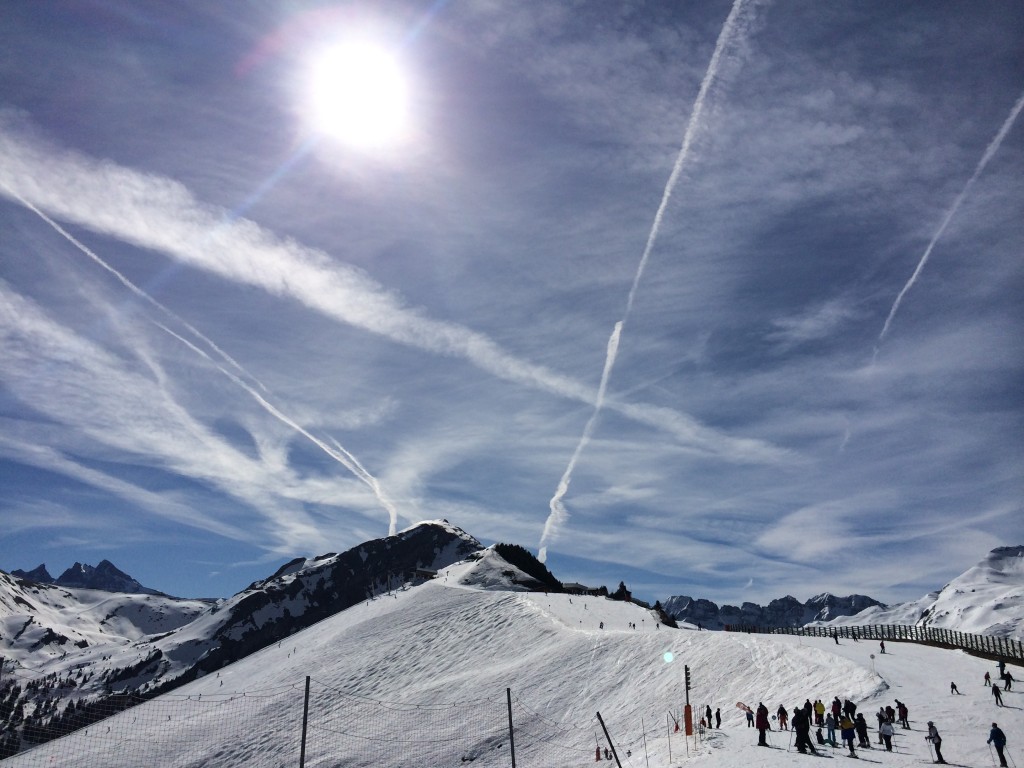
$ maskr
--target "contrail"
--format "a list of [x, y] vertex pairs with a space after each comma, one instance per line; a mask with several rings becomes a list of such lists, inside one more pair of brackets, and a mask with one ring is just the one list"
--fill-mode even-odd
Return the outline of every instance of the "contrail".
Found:
[[[277, 236], [249, 220], [233, 218], [231, 213], [199, 203], [182, 184], [167, 178], [144, 174], [21, 137], [8, 126], [0, 110], [0, 191], [13, 200], [28, 199], [52, 216], [154, 251], [237, 284], [256, 286], [272, 295], [291, 299], [324, 316], [398, 343], [447, 357], [457, 357], [498, 378], [593, 406], [596, 389], [510, 354], [489, 337], [458, 324], [433, 319], [376, 283], [360, 270], [340, 264], [323, 252]], [[737, 462], [772, 463], [789, 459], [789, 452], [761, 440], [736, 438], [700, 424], [689, 415], [664, 407], [610, 400], [605, 406], [635, 421], [666, 432], [693, 449]]]
[[944, 217], [940, 226], [928, 244], [917, 266], [909, 279], [897, 296], [878, 338], [873, 357], [877, 358], [879, 347], [889, 330], [896, 313], [904, 297], [917, 280], [929, 258], [934, 247], [944, 232], [972, 187], [998, 149], [1024, 107], [1024, 93], [1017, 101], [996, 135], [986, 149], [973, 174], [956, 198]]
[[545, 563], [548, 542], [569, 517], [562, 501], [568, 490], [576, 463], [589, 442], [604, 403], [605, 393], [616, 359], [621, 334], [631, 313], [639, 285], [660, 230], [663, 217], [674, 189], [689, 156], [694, 137], [699, 128], [707, 95], [716, 79], [724, 52], [732, 40], [748, 28], [741, 18], [747, 6], [753, 5], [753, 0], [735, 0], [728, 16], [723, 25], [688, 121], [680, 149], [655, 216], [629, 293], [623, 318], [615, 324], [607, 346], [606, 359], [593, 411], [585, 426], [579, 442], [549, 504], [550, 512], [544, 526], [539, 547], [538, 559]]
[[[353, 455], [332, 438], [335, 448], [331, 447], [282, 412], [239, 376], [229, 370], [215, 360], [204, 350], [178, 333], [161, 323], [154, 321], [155, 325], [182, 343], [216, 367], [220, 372], [245, 391], [268, 413], [306, 438], [332, 458], [342, 464], [358, 479], [370, 488], [375, 497], [389, 514], [389, 535], [395, 535], [397, 528], [397, 508], [383, 492], [377, 479], [371, 475]], [[220, 355], [222, 359], [266, 391], [265, 387], [243, 367], [207, 337], [171, 310], [137, 286], [51, 218], [0, 180], [1, 185], [16, 199], [97, 264], [109, 272], [130, 291], [178, 322]]]
[[590, 439], [603, 404], [607, 385], [617, 354], [619, 340], [624, 321], [619, 321], [615, 326], [608, 343], [605, 364], [593, 412], [587, 422], [580, 440], [560, 480], [556, 492], [549, 503], [550, 513], [543, 530], [538, 557], [541, 563], [546, 561], [546, 544], [549, 538], [556, 533], [568, 516], [562, 500], [567, 492], [576, 463]]
[[224, 375], [244, 390], [262, 407], [271, 415], [306, 438], [328, 455], [343, 465], [358, 479], [368, 486], [377, 499], [389, 514], [389, 535], [395, 535], [397, 528], [397, 510], [394, 505], [383, 493], [378, 482], [360, 463], [353, 455], [332, 438], [333, 448], [307, 430], [281, 411], [239, 377], [215, 361], [203, 350], [171, 329], [157, 322], [156, 325], [210, 362]]
[[264, 385], [215, 343], [193, 326], [132, 282], [121, 273], [110, 265], [45, 213], [0, 179], [0, 185], [17, 201], [41, 219], [99, 266], [107, 271], [136, 296], [147, 302], [179, 323], [197, 338], [200, 339], [212, 349], [224, 360], [237, 370], [250, 378], [263, 390], [267, 391]]

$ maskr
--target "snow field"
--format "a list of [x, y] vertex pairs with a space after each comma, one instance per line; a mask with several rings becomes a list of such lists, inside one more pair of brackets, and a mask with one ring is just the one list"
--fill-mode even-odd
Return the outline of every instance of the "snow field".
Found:
[[[624, 766], [787, 766], [806, 757], [787, 751], [789, 732], [771, 734], [778, 749], [761, 749], [735, 702], [791, 708], [807, 699], [852, 698], [873, 726], [876, 709], [899, 698], [909, 705], [913, 731], [897, 731], [899, 754], [865, 750], [861, 757], [893, 766], [919, 765], [928, 758], [923, 722], [934, 719], [945, 739], [944, 752], [951, 764], [991, 766], [986, 740], [992, 719], [1000, 720], [1014, 757], [1024, 721], [1017, 691], [1006, 693], [1007, 707], [997, 710], [981, 678], [996, 665], [961, 653], [892, 642], [881, 656], [877, 643], [713, 632], [660, 627], [650, 612], [632, 604], [588, 597], [471, 588], [472, 569], [457, 565], [426, 584], [365, 602], [159, 699], [108, 720], [115, 741], [69, 736], [4, 762], [16, 767], [55, 764], [91, 766], [158, 765], [170, 768], [297, 765], [304, 679], [312, 677], [306, 766], [447, 766], [452, 765], [509, 766], [506, 688], [511, 689], [518, 765], [532, 768], [592, 766], [595, 746], [606, 744], [594, 713], [601, 711]], [[691, 666], [693, 710], [708, 704], [723, 711], [723, 727], [695, 746], [668, 730], [668, 713], [683, 710], [683, 664]], [[124, 763], [125, 743], [141, 749], [145, 762]], [[949, 681], [956, 680], [963, 696], [950, 696]], [[146, 709], [161, 708], [158, 716], [140, 717]]]

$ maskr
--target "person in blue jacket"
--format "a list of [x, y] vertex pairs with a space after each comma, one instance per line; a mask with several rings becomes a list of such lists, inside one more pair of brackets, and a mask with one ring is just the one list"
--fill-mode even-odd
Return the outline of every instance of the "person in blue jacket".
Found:
[[1007, 768], [1007, 762], [1004, 754], [1004, 750], [1006, 743], [1006, 737], [1002, 730], [998, 727], [997, 723], [993, 722], [988, 741], [988, 743], [994, 745], [997, 754], [1000, 760], [1000, 767]]

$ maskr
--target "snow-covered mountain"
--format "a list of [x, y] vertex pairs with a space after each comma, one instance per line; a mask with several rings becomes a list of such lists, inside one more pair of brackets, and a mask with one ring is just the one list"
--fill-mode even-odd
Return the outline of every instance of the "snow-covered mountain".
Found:
[[[942, 749], [949, 763], [976, 766], [993, 764], [986, 739], [993, 716], [1010, 737], [1010, 757], [1023, 764], [1018, 735], [1024, 731], [1024, 692], [1005, 692], [1006, 708], [995, 709], [981, 676], [997, 669], [993, 662], [938, 648], [893, 642], [882, 656], [873, 644], [810, 638], [671, 629], [638, 605], [599, 597], [523, 591], [514, 568], [490, 550], [442, 569], [434, 579], [353, 606], [237, 662], [94, 726], [9, 759], [4, 767], [157, 765], [172, 768], [298, 765], [300, 750], [306, 766], [393, 767], [473, 765], [477, 768], [503, 768], [511, 764], [510, 721], [513, 725], [516, 764], [538, 768], [587, 768], [611, 745], [625, 768], [684, 765], [697, 761], [705, 768], [787, 768], [798, 761], [789, 731], [769, 732], [770, 748], [760, 748], [736, 702], [791, 709], [807, 700], [851, 699], [874, 725], [873, 713], [898, 698], [910, 706], [910, 730], [897, 729], [894, 751], [858, 749], [860, 759], [894, 768], [914, 768], [931, 760], [931, 747], [924, 739], [926, 721], [933, 720], [944, 737]], [[672, 725], [684, 706], [683, 664], [692, 672], [689, 698], [698, 714], [707, 706], [721, 711], [723, 725], [687, 742]], [[948, 695], [947, 678], [959, 682], [962, 696]], [[308, 740], [300, 742], [303, 720], [308, 721]], [[845, 750], [819, 747], [827, 758]]]
[[[50, 677], [46, 687], [49, 707], [57, 712], [70, 701], [94, 703], [123, 691], [148, 695], [168, 690], [226, 666], [367, 599], [431, 578], [437, 570], [471, 557], [485, 558], [481, 542], [444, 521], [425, 522], [390, 537], [369, 541], [344, 553], [290, 561], [268, 578], [254, 583], [230, 599], [214, 602], [61, 587], [22, 579], [0, 572], [0, 651], [12, 667]], [[514, 582], [531, 583], [530, 577], [493, 553], [486, 559], [502, 563], [496, 577], [505, 590], [518, 588]]]
[[850, 616], [841, 617], [825, 623], [832, 624], [896, 624], [925, 626], [1018, 639], [1024, 639], [1024, 545], [995, 548], [981, 561], [937, 591], [928, 594], [917, 600], [890, 606], [875, 606]]
[[884, 607], [882, 603], [864, 595], [835, 596], [829, 593], [822, 593], [802, 603], [792, 596], [773, 600], [765, 607], [752, 602], [745, 602], [739, 607], [728, 605], [719, 606], [710, 600], [692, 598], [688, 596], [672, 596], [662, 605], [668, 615], [677, 620], [711, 629], [722, 629], [727, 626], [739, 626], [744, 625], [782, 627], [799, 627], [809, 623], [857, 613], [871, 606]]
[[108, 560], [103, 559], [97, 566], [76, 562], [55, 579], [49, 574], [44, 563], [29, 571], [14, 570], [9, 574], [24, 580], [70, 588], [102, 590], [112, 592], [163, 595], [158, 591], [145, 587], [135, 579], [117, 568]]
[[[356, 655], [402, 643], [389, 635], [401, 631], [410, 647], [423, 643], [419, 636], [510, 633], [519, 638], [516, 650], [548, 669], [545, 647], [533, 649], [528, 634], [535, 629], [536, 613], [573, 631], [630, 629], [635, 632], [671, 632], [656, 613], [634, 604], [599, 597], [556, 594], [558, 581], [542, 567], [522, 560], [520, 548], [503, 545], [487, 548], [464, 531], [444, 521], [430, 521], [341, 553], [296, 559], [231, 598], [214, 602], [63, 587], [0, 574], [0, 650], [5, 661], [4, 671], [34, 681], [34, 688], [11, 688], [11, 674], [0, 692], [0, 715], [15, 717], [18, 730], [46, 721], [67, 708], [95, 720], [102, 706], [124, 692], [152, 696], [191, 686], [211, 676], [224, 680], [243, 660], [263, 656], [287, 642], [296, 655], [308, 638], [340, 631], [339, 643], [355, 632], [368, 647]], [[1023, 613], [1022, 547], [999, 549], [939, 592], [898, 612], [878, 606], [841, 620], [847, 623], [914, 623], [913, 617], [932, 623], [962, 621], [958, 628], [970, 632], [994, 626], [1019, 636]], [[855, 595], [842, 599], [824, 593], [802, 604], [790, 596], [763, 607], [748, 603], [739, 608], [675, 597], [665, 605], [692, 628], [699, 622], [709, 629], [717, 623], [794, 625], [854, 610], [867, 598]], [[483, 648], [463, 650], [472, 658], [464, 673], [469, 679], [482, 673]], [[352, 610], [373, 617], [379, 637], [363, 636]], [[347, 666], [347, 685], [361, 691], [361, 673]], [[375, 671], [382, 691], [395, 682], [389, 669]], [[10, 730], [0, 736], [0, 752], [15, 743]], [[443, 607], [451, 600], [454, 619], [450, 627]], [[468, 593], [503, 594], [507, 597], [468, 597]], [[472, 614], [480, 627], [458, 623]], [[495, 643], [494, 654], [505, 653], [504, 640]], [[430, 653], [449, 653], [430, 641]], [[509, 616], [501, 612], [509, 605], [520, 606]], [[419, 601], [430, 597], [432, 608], [423, 608]], [[413, 689], [428, 690], [417, 682], [407, 682]], [[513, 664], [515, 675], [531, 676]], [[306, 661], [318, 669], [321, 658]], [[551, 675], [571, 671], [553, 667]], [[733, 675], [746, 669], [739, 661]], [[498, 554], [503, 551], [522, 568]], [[664, 649], [655, 654], [669, 662]], [[462, 591], [435, 591], [442, 586]]]

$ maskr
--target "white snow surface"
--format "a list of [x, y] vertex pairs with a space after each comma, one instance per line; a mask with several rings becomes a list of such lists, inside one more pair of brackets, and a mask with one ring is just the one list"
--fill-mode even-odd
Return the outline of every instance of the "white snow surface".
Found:
[[919, 625], [1024, 640], [1024, 546], [995, 548], [980, 562], [947, 584], [939, 591], [930, 593], [917, 600], [888, 607], [872, 607], [852, 616], [839, 617], [829, 622], [813, 622], [817, 625], [854, 625], [887, 624]]
[[[760, 748], [736, 702], [792, 709], [806, 699], [852, 698], [873, 726], [876, 709], [900, 699], [909, 705], [912, 730], [897, 729], [897, 752], [859, 750], [860, 759], [900, 768], [930, 762], [924, 723], [933, 719], [944, 737], [943, 752], [951, 765], [992, 766], [986, 738], [995, 719], [1009, 738], [1009, 756], [1024, 766], [1024, 693], [1004, 693], [1006, 706], [998, 709], [982, 680], [986, 670], [996, 677], [996, 664], [958, 652], [889, 641], [884, 656], [875, 642], [709, 632], [661, 627], [649, 610], [603, 598], [509, 591], [500, 558], [488, 557], [444, 568], [435, 580], [360, 604], [182, 688], [92, 727], [89, 736], [71, 735], [4, 761], [4, 767], [60, 764], [90, 766], [154, 765], [169, 768], [298, 765], [297, 722], [301, 721], [303, 682], [312, 677], [311, 731], [330, 741], [310, 743], [306, 766], [457, 766], [508, 766], [506, 688], [514, 695], [517, 765], [536, 768], [594, 765], [594, 744], [605, 744], [595, 713], [601, 712], [624, 766], [782, 767], [813, 759], [847, 759], [827, 747], [823, 758], [806, 757], [788, 749], [789, 731], [771, 733], [773, 748]], [[692, 669], [691, 703], [722, 708], [723, 727], [687, 744], [667, 726], [669, 713], [683, 709], [683, 664]], [[370, 707], [383, 730], [372, 738], [351, 738], [361, 707]], [[430, 721], [450, 706], [456, 734], [447, 740], [431, 738]], [[201, 700], [211, 706], [181, 715], [145, 717], [147, 710]], [[241, 701], [250, 720], [231, 722]], [[146, 762], [126, 757], [141, 744]], [[950, 694], [950, 681], [956, 681], [962, 695]], [[1009, 667], [1016, 678], [1024, 680], [1024, 669]]]

